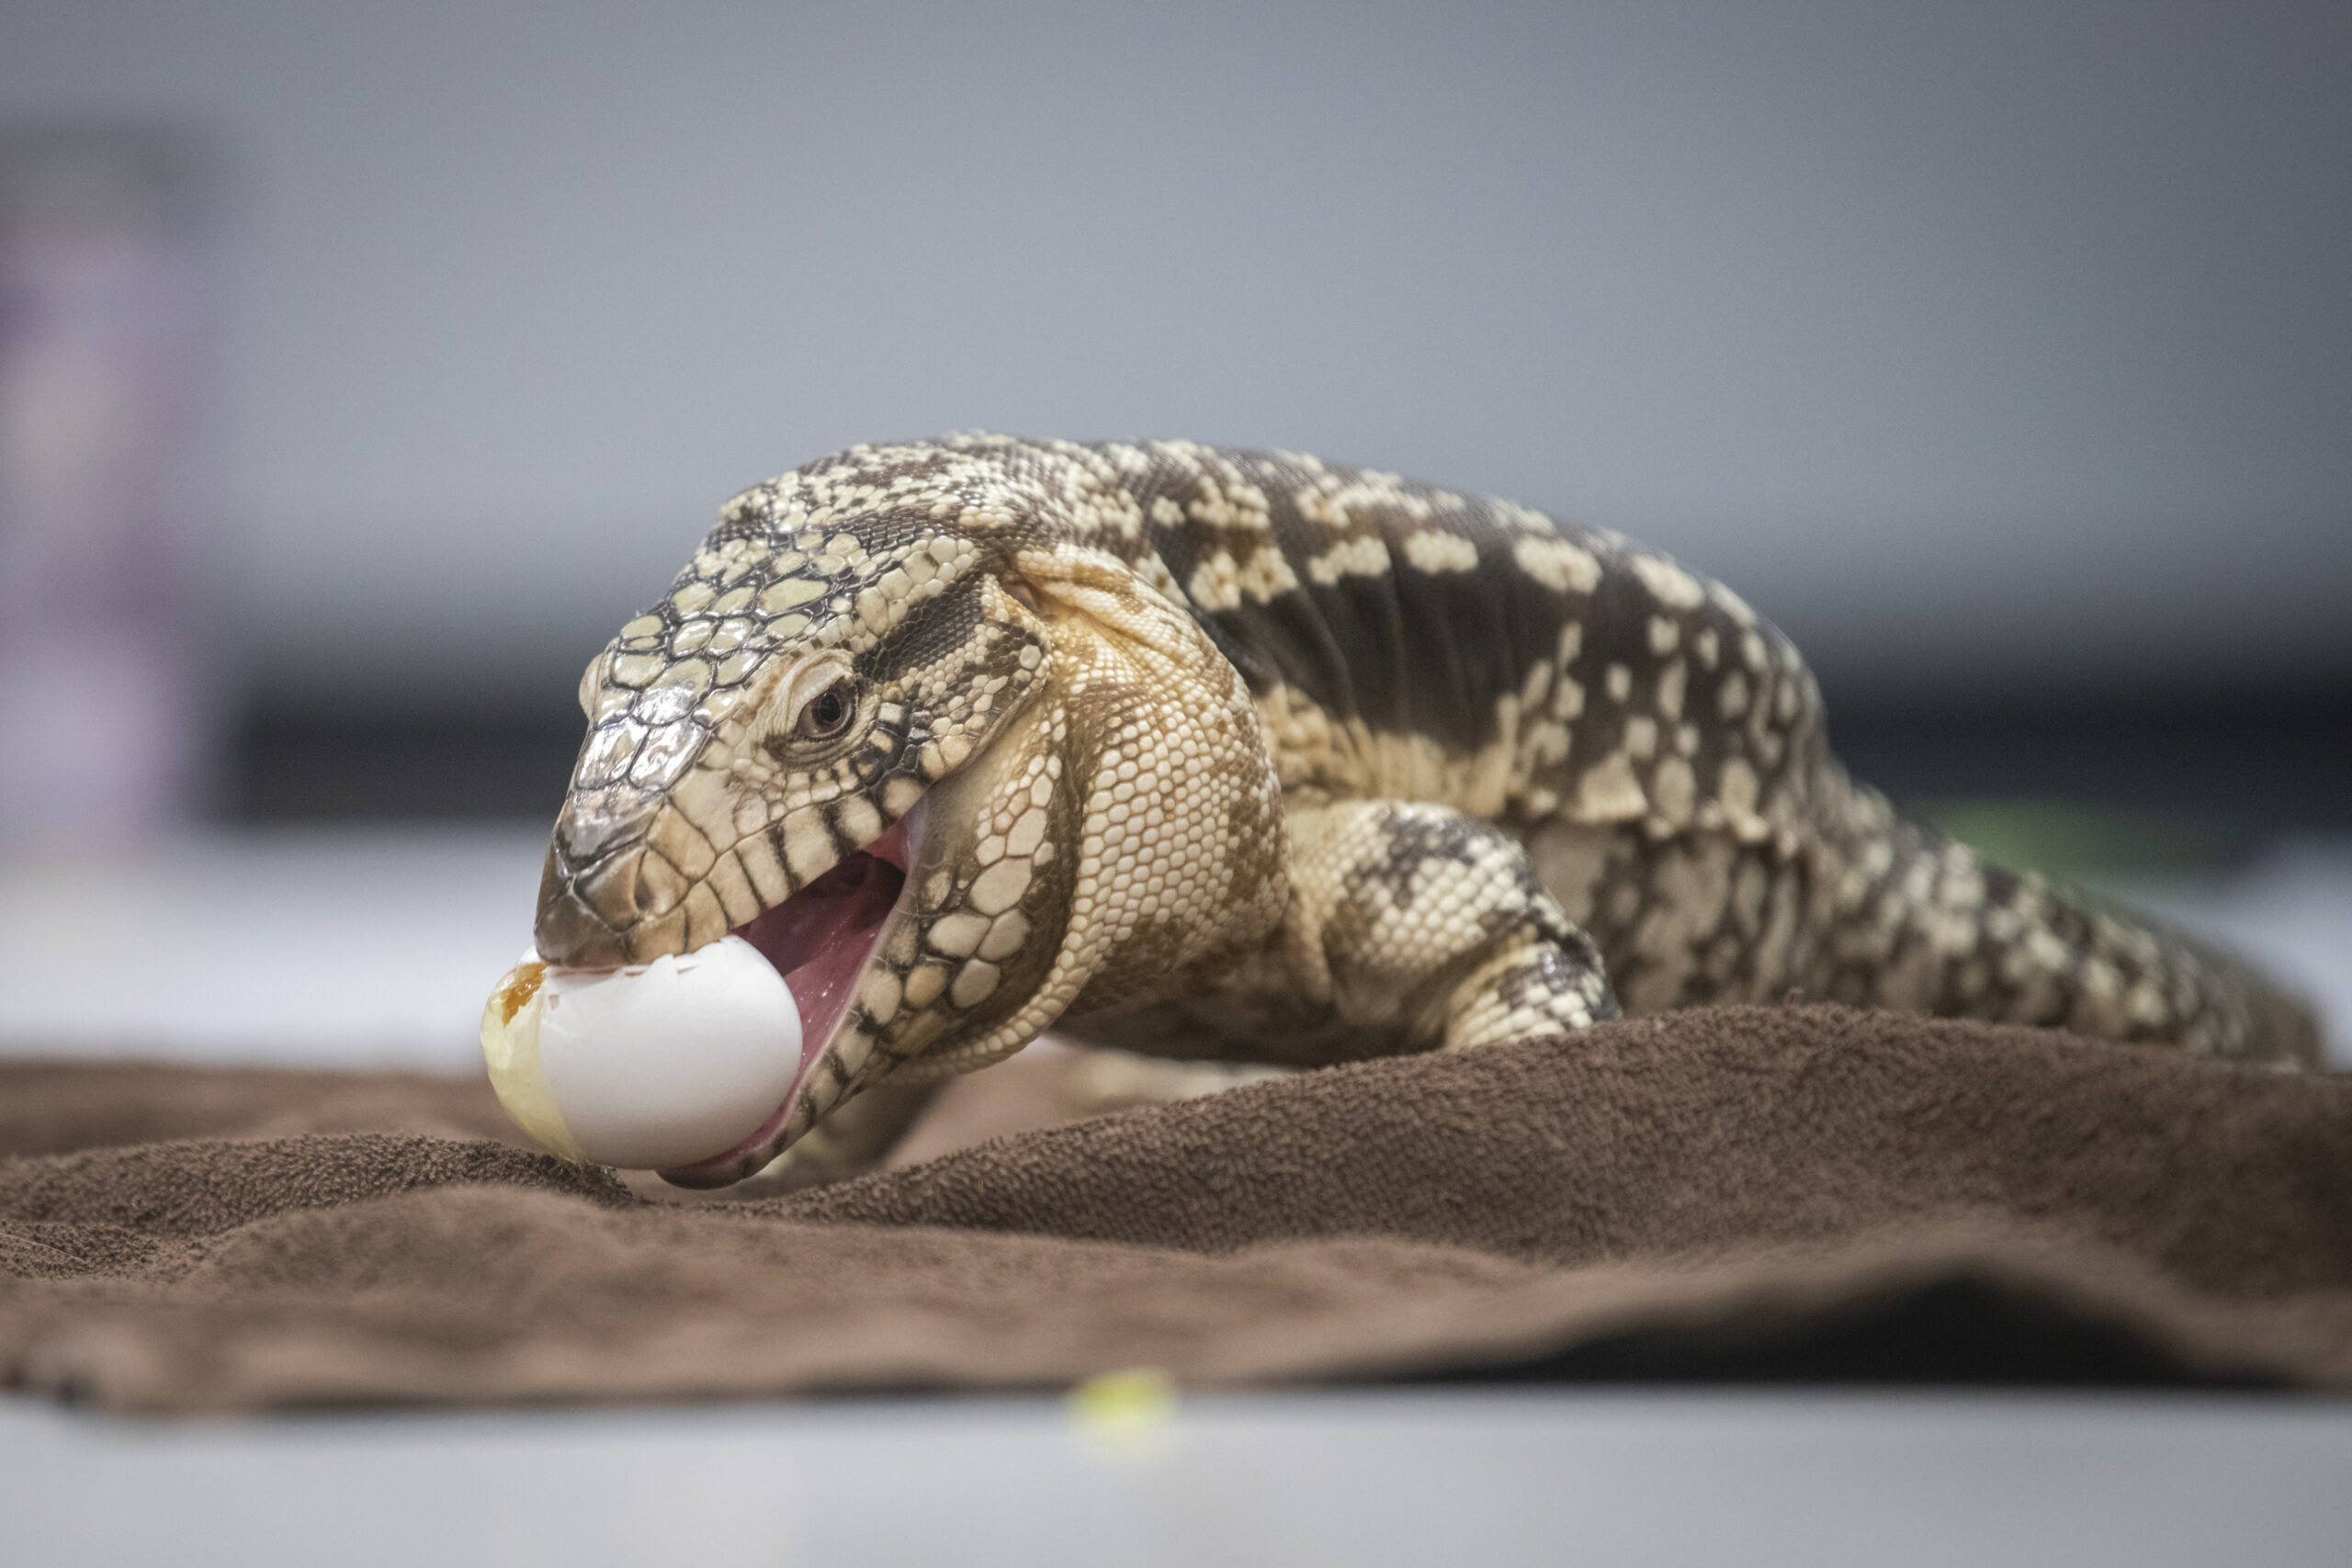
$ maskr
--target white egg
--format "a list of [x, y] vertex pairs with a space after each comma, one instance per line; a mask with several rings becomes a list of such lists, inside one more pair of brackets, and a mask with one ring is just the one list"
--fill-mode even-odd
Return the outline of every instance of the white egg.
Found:
[[482, 1041], [493, 1087], [511, 1117], [539, 1144], [569, 1159], [630, 1168], [669, 1168], [721, 1155], [759, 1129], [790, 1092], [801, 1066], [799, 1012], [780, 974], [750, 942], [729, 936], [687, 953], [617, 971], [568, 971], [548, 967], [528, 952], [494, 988], [482, 1017]]

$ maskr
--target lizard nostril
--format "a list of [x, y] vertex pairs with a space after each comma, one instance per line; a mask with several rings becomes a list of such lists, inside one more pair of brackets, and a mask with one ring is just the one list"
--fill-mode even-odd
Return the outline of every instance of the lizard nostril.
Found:
[[662, 800], [656, 793], [632, 789], [576, 792], [565, 804], [552, 834], [543, 874], [537, 924], [542, 956], [558, 963], [593, 967], [625, 961], [623, 936], [670, 912], [685, 894], [684, 883], [673, 865], [650, 852], [643, 838]]
[[685, 896], [689, 884], [684, 875], [667, 860], [649, 848], [641, 851], [632, 857], [638, 865], [634, 898], [635, 908], [641, 917], [657, 917], [675, 907]]
[[641, 836], [661, 797], [639, 791], [623, 796], [616, 792], [600, 791], [569, 799], [558, 819], [553, 837], [553, 850], [569, 874], [578, 875], [621, 847]]
[[590, 910], [614, 930], [626, 930], [639, 919], [640, 906], [639, 870], [645, 857], [641, 849], [626, 851], [612, 855], [571, 878], [571, 892]]
[[627, 963], [628, 955], [617, 931], [581, 898], [570, 875], [560, 867], [557, 852], [551, 848], [546, 861], [535, 923], [535, 945], [543, 961], [568, 967], [609, 968]]

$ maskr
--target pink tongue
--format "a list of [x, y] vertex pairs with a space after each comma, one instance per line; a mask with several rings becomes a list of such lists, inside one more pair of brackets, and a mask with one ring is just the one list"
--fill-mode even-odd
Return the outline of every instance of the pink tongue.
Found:
[[875, 939], [904, 886], [903, 871], [868, 852], [851, 855], [799, 892], [735, 931], [762, 953], [784, 977], [800, 1011], [804, 1066], [827, 1042], [873, 949]]

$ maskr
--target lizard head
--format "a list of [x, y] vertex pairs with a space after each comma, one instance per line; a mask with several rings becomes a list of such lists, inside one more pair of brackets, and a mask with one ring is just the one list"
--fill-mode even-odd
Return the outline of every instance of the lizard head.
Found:
[[756, 1171], [852, 1096], [885, 1077], [922, 1077], [967, 1069], [1018, 1050], [1068, 1007], [1133, 1000], [1279, 916], [1280, 808], [1246, 693], [1191, 620], [1068, 514], [1069, 491], [991, 446], [858, 448], [738, 496], [662, 600], [633, 620], [587, 665], [579, 694], [590, 726], [546, 857], [536, 942], [548, 962], [583, 969], [639, 964], [740, 934], [785, 975], [803, 1017], [803, 1066], [792, 1090], [763, 1126], [731, 1150], [664, 1176], [680, 1185], [720, 1186]]

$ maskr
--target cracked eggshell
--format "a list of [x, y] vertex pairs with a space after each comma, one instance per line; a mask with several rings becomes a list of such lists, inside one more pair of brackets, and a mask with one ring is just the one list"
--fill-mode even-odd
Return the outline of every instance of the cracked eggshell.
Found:
[[799, 1012], [780, 974], [750, 942], [730, 935], [690, 953], [614, 972], [550, 969], [529, 952], [495, 987], [482, 1015], [482, 1042], [493, 1087], [508, 1113], [537, 1143], [568, 1159], [629, 1168], [665, 1168], [695, 1163], [724, 1152], [757, 1130], [790, 1092], [802, 1065]]

